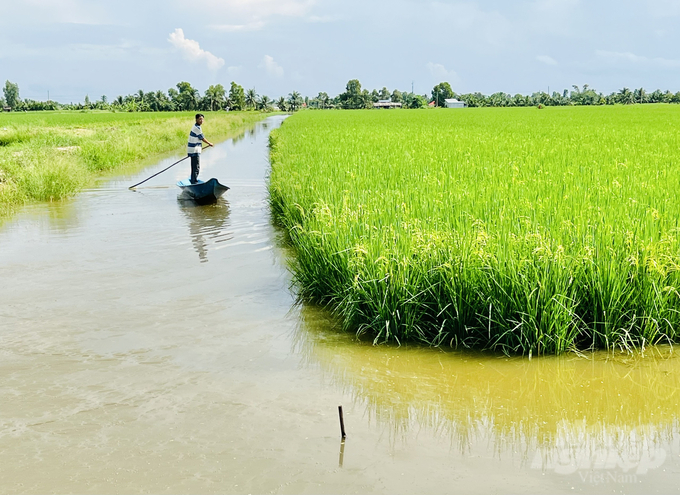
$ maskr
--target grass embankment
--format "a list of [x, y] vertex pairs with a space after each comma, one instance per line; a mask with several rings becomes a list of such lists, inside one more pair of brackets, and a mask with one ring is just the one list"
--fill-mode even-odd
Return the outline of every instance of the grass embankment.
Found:
[[680, 108], [660, 105], [626, 107], [494, 109], [376, 112], [304, 112], [289, 118], [272, 137], [271, 203], [275, 217], [288, 231], [297, 255], [293, 269], [303, 298], [332, 307], [347, 328], [372, 335], [379, 342], [412, 340], [439, 346], [488, 348], [511, 353], [559, 353], [576, 348], [623, 348], [678, 341], [680, 322], [680, 252], [678, 222], [680, 207]]
[[[35, 112], [37, 113], [0, 114], [0, 218], [9, 215], [25, 202], [57, 200], [72, 195], [101, 175], [157, 154], [175, 150], [182, 153], [196, 112], [159, 113], [53, 112]], [[206, 121], [203, 127], [206, 135], [213, 142], [225, 137], [238, 129], [263, 118], [263, 114], [251, 112], [232, 113], [206, 113]]]

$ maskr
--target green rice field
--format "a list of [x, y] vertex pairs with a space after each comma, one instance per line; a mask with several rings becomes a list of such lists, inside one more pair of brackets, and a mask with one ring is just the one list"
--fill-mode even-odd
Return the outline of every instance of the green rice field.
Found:
[[377, 342], [418, 342], [444, 347], [490, 349], [512, 354], [551, 354], [595, 348], [624, 349], [678, 341], [680, 337], [680, 246], [678, 241], [680, 209], [680, 107], [667, 105], [396, 111], [307, 111], [292, 116], [271, 136], [272, 156], [270, 199], [276, 221], [284, 227], [296, 252], [292, 268], [301, 298], [330, 307], [341, 319], [345, 328], [373, 338]]
[[[144, 159], [172, 151], [184, 153], [189, 131], [194, 122], [195, 112], [151, 113], [70, 112], [0, 113], [0, 220], [9, 216], [26, 202], [58, 200], [73, 195], [105, 174], [120, 170], [127, 166], [139, 166]], [[264, 114], [253, 112], [206, 112], [206, 120], [203, 128], [208, 139], [214, 142], [264, 117]]]

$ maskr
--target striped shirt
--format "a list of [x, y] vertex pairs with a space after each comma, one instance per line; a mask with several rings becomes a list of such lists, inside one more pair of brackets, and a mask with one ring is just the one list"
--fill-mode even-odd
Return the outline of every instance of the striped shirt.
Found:
[[195, 155], [199, 155], [202, 150], [202, 140], [204, 137], [201, 127], [196, 123], [191, 130], [189, 137], [187, 148], [187, 154], [190, 156]]

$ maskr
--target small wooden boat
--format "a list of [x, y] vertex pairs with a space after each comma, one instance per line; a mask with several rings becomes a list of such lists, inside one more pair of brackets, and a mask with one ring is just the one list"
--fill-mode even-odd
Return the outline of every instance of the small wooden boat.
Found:
[[220, 197], [230, 188], [222, 184], [216, 178], [212, 178], [206, 182], [198, 181], [192, 185], [188, 179], [177, 182], [177, 185], [182, 191], [179, 199], [189, 199], [194, 201], [199, 204], [207, 204], [215, 202]]

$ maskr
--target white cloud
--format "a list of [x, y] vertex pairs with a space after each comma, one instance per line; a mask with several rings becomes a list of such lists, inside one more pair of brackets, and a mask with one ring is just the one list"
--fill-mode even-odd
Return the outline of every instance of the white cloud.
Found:
[[317, 0], [204, 0], [204, 4], [210, 10], [212, 19], [216, 21], [226, 21], [221, 23], [216, 22], [207, 26], [211, 30], [233, 33], [259, 31], [265, 28], [278, 18], [295, 18], [310, 23], [330, 23], [343, 19], [343, 15], [318, 15], [311, 12], [317, 4]]
[[254, 31], [261, 30], [265, 25], [265, 21], [257, 21], [244, 24], [231, 24], [211, 25], [207, 27], [220, 31], [229, 32], [237, 32]]
[[542, 55], [535, 57], [538, 61], [547, 65], [555, 66], [558, 65], [557, 61], [551, 57], [546, 55]]
[[177, 28], [174, 32], [169, 35], [168, 41], [174, 46], [181, 51], [185, 59], [195, 62], [202, 61], [206, 62], [208, 69], [212, 70], [216, 70], [223, 66], [225, 61], [209, 52], [201, 49], [197, 41], [185, 38], [182, 28]]
[[320, 16], [315, 15], [311, 15], [307, 17], [307, 21], [309, 22], [316, 23], [324, 23], [333, 22], [340, 19], [340, 17], [336, 17], [328, 15]]
[[0, 58], [15, 59], [20, 60], [28, 57], [38, 59], [46, 58], [54, 60], [58, 59], [63, 62], [72, 61], [83, 63], [98, 61], [108, 61], [125, 62], [137, 57], [159, 59], [167, 52], [158, 48], [143, 45], [137, 41], [121, 40], [119, 44], [73, 43], [64, 45], [32, 47], [21, 44], [0, 43]]
[[651, 58], [637, 55], [630, 52], [618, 52], [597, 50], [596, 55], [603, 60], [614, 63], [619, 63], [623, 62], [627, 65], [644, 65], [662, 68], [680, 68], [680, 60], [676, 59], [667, 59], [659, 57]]
[[639, 62], [643, 62], [647, 60], [645, 57], [641, 57], [629, 52], [615, 52], [609, 51], [597, 50], [596, 53], [597, 56], [611, 61], [626, 61], [635, 63]]
[[439, 81], [446, 81], [450, 83], [453, 82], [458, 82], [459, 78], [456, 72], [452, 70], [451, 71], [447, 70], [445, 66], [441, 64], [436, 64], [431, 62], [425, 65], [433, 78]]
[[263, 68], [269, 76], [280, 78], [284, 76], [284, 70], [270, 55], [265, 55], [262, 61], [257, 67]]

